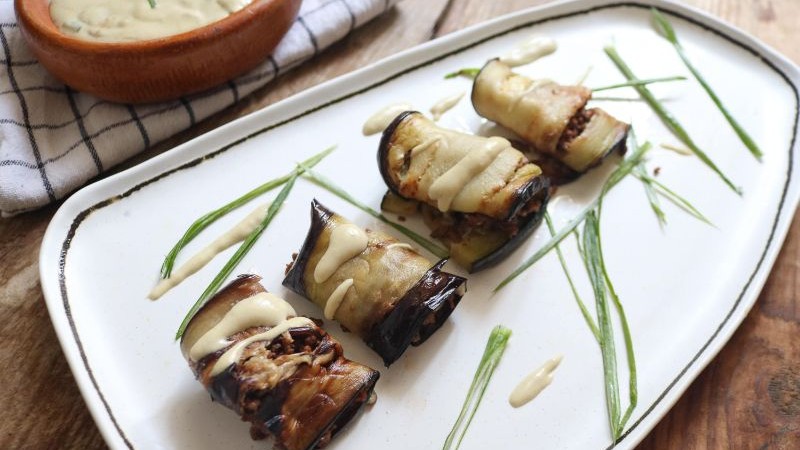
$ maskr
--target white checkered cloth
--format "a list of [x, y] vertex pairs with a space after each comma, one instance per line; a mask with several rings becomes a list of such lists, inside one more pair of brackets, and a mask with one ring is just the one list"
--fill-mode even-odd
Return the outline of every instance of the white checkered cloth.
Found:
[[66, 196], [88, 181], [124, 160], [231, 105], [281, 74], [307, 60], [363, 24], [389, 9], [398, 0], [305, 0], [296, 21], [275, 51], [261, 66], [249, 73], [210, 91], [166, 103], [136, 106], [115, 104], [73, 90], [58, 81], [41, 67], [22, 39], [14, 16], [13, 1], [0, 1], [0, 42], [2, 46], [0, 77], [0, 215], [9, 216], [39, 208]]

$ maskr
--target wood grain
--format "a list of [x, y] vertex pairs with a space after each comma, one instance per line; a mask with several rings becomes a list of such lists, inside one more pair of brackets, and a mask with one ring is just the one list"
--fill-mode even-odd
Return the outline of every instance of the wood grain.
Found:
[[[693, 384], [667, 416], [640, 445], [639, 450], [713, 448], [758, 449], [800, 449], [800, 299], [800, 221], [797, 217], [759, 301], [726, 347]], [[106, 447], [84, 404], [50, 324], [38, 279], [38, 251], [44, 231], [57, 206], [0, 222], [0, 401], [0, 448], [66, 448], [85, 449]], [[117, 170], [124, 169], [241, 116], [327, 80], [428, 40], [517, 9], [548, 3], [544, 0], [404, 0], [391, 12], [359, 30], [312, 61], [255, 93], [244, 101], [132, 159]], [[800, 0], [693, 0], [686, 2], [707, 11], [759, 37], [796, 62], [800, 62]]]

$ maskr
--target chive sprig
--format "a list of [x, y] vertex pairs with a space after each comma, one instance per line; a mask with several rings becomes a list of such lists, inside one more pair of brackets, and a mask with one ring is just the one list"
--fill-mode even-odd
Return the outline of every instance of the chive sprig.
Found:
[[[645, 101], [654, 111], [671, 132], [683, 142], [700, 160], [720, 177], [724, 183], [738, 195], [742, 195], [742, 190], [732, 182], [710, 158], [703, 150], [701, 150], [675, 116], [667, 110], [664, 106], [646, 86], [639, 85], [634, 87]], [[623, 75], [631, 82], [639, 80], [632, 71], [619, 54], [613, 44], [605, 47], [605, 52], [614, 63]]]
[[587, 206], [561, 229], [543, 246], [496, 286], [492, 291], [496, 293], [506, 286], [552, 250], [583, 222], [586, 216], [597, 207], [600, 199], [626, 176], [631, 173], [636, 166], [643, 160], [645, 154], [651, 147], [650, 143], [646, 143], [640, 147], [636, 147], [627, 158], [622, 161], [622, 162], [609, 177], [600, 196]]
[[[561, 266], [577, 304], [587, 325], [597, 341], [600, 342], [600, 333], [596, 324], [578, 291], [570, 272], [562, 251], [559, 245], [555, 245], [555, 249]], [[551, 235], [554, 236], [556, 232], [551, 218], [549, 213], [545, 213], [545, 220]], [[580, 254], [583, 253], [581, 248]]]
[[511, 334], [511, 330], [498, 324], [490, 334], [483, 355], [476, 371], [459, 415], [444, 443], [443, 450], [457, 450], [460, 446], [472, 420], [478, 408], [493, 374], [504, 352]]
[[691, 62], [679, 40], [675, 31], [668, 19], [656, 8], [652, 8], [652, 12], [653, 20], [657, 30], [665, 39], [671, 43], [686, 67], [708, 95], [740, 139], [754, 157], [760, 161], [762, 160], [763, 153], [753, 139], [738, 122], [724, 105], [722, 101], [692, 62]]
[[183, 320], [176, 334], [175, 339], [180, 339], [185, 331], [190, 320], [209, 298], [216, 294], [220, 287], [258, 240], [277, 214], [280, 208], [285, 201], [294, 186], [295, 182], [302, 172], [301, 168], [292, 174], [276, 197], [270, 205], [266, 216], [256, 229], [254, 229], [242, 243], [234, 254], [215, 277], [209, 285], [193, 305]]
[[[161, 268], [161, 277], [165, 279], [170, 277], [177, 257], [183, 248], [205, 229], [219, 219], [234, 210], [248, 203], [254, 199], [286, 183], [291, 177], [299, 172], [302, 168], [298, 167], [291, 172], [285, 175], [268, 181], [227, 204], [204, 215], [191, 224], [179, 240], [173, 247], [166, 256]], [[302, 162], [300, 165], [307, 168], [313, 167], [334, 151], [336, 146], [332, 146]]]

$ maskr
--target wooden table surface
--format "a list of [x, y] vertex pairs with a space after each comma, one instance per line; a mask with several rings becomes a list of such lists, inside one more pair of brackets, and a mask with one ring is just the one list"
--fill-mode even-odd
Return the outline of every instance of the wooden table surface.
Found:
[[[800, 300], [796, 299], [800, 282], [800, 222], [796, 217], [775, 267], [755, 307], [728, 344], [685, 393], [666, 418], [648, 436], [639, 449], [752, 448], [800, 449]], [[58, 205], [0, 222], [0, 418], [0, 449], [19, 448], [49, 449], [62, 448], [90, 449], [106, 447], [75, 384], [48, 317], [38, 278], [38, 252], [45, 229]], [[318, 57], [249, 97], [242, 103], [153, 148], [121, 167], [126, 168], [227, 122], [317, 84], [397, 52], [470, 25], [523, 8], [548, 3], [544, 0], [404, 0], [393, 10], [359, 30]], [[800, 0], [693, 0], [687, 1], [757, 36], [800, 64]]]

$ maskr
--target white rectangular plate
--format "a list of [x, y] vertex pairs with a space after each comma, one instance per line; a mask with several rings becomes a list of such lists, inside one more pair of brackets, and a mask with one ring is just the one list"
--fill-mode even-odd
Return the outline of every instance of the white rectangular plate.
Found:
[[[325, 84], [236, 121], [136, 167], [92, 185], [72, 196], [53, 218], [41, 249], [41, 279], [51, 317], [82, 393], [108, 443], [115, 448], [264, 448], [265, 444], [250, 441], [247, 426], [231, 412], [213, 403], [193, 377], [172, 337], [183, 315], [232, 253], [232, 249], [157, 303], [146, 300], [164, 255], [192, 220], [259, 184], [290, 170], [295, 162], [336, 143], [339, 149], [317, 168], [370, 206], [377, 207], [385, 188], [376, 166], [377, 137], [361, 136], [363, 119], [387, 104], [405, 100], [425, 112], [438, 98], [470, 87], [468, 79], [443, 80], [444, 73], [477, 65], [510, 49], [533, 33], [551, 36], [559, 43], [558, 53], [518, 70], [572, 85], [592, 66], [587, 86], [602, 86], [624, 80], [602, 51], [612, 41], [640, 78], [687, 74], [671, 46], [651, 29], [648, 6], [655, 5], [666, 10], [689, 54], [766, 153], [762, 164], [750, 155], [694, 80], [652, 87], [722, 170], [745, 190], [739, 198], [695, 158], [655, 148], [650, 154], [649, 169], [660, 167], [660, 180], [690, 199], [717, 227], [705, 225], [665, 202], [669, 225], [660, 230], [639, 182], [629, 177], [608, 196], [603, 216], [603, 241], [608, 266], [631, 323], [639, 372], [639, 403], [618, 446], [628, 449], [643, 438], [729, 338], [756, 299], [783, 241], [798, 201], [796, 138], [798, 119], [798, 68], [752, 38], [695, 10], [671, 2], [590, 0], [555, 4], [507, 16], [432, 42]], [[511, 342], [463, 444], [463, 448], [605, 448], [612, 445], [606, 417], [600, 352], [575, 304], [555, 256], [550, 254], [499, 294], [491, 296], [490, 289], [548, 239], [543, 227], [500, 266], [469, 277], [469, 292], [450, 319], [426, 344], [409, 350], [390, 370], [359, 340], [328, 320], [325, 328], [343, 343], [347, 357], [382, 370], [377, 389], [379, 400], [334, 441], [330, 448], [430, 449], [440, 447], [456, 417], [492, 327], [500, 323], [514, 330]], [[300, 181], [279, 216], [236, 272], [257, 271], [268, 289], [287, 298], [301, 314], [322, 317], [320, 310], [281, 286], [283, 270], [304, 239], [313, 197], [362, 226], [381, 227], [375, 220], [310, 183]], [[549, 208], [558, 228], [597, 195], [599, 184], [615, 163], [614, 159], [559, 192]], [[506, 400], [519, 379], [556, 353], [565, 355], [553, 384], [531, 404], [513, 410]], [[643, 102], [595, 102], [634, 126], [641, 142], [677, 143]], [[474, 132], [487, 129], [466, 98], [441, 120], [441, 124]], [[215, 224], [186, 250], [189, 254], [240, 219], [248, 211], [237, 211]], [[564, 248], [574, 274], [582, 274], [573, 244]], [[585, 277], [578, 276], [585, 299], [592, 300]], [[624, 358], [620, 362], [621, 385], [627, 385]]]

